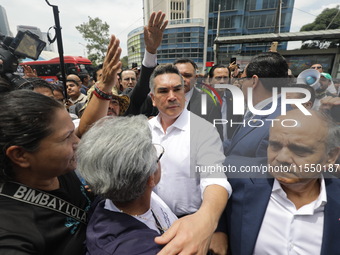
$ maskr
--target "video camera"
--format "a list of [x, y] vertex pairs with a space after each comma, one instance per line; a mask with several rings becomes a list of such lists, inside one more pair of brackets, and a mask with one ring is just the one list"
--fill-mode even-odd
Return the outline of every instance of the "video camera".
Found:
[[18, 32], [15, 38], [6, 36], [0, 34], [0, 59], [4, 62], [0, 66], [0, 75], [9, 81], [13, 85], [17, 88], [23, 88], [28, 81], [24, 79], [17, 75], [13, 74], [17, 69], [19, 63], [19, 59], [28, 57], [32, 59], [37, 60], [41, 52], [47, 44], [44, 41], [40, 40], [38, 36], [27, 30], [26, 32], [18, 31]]

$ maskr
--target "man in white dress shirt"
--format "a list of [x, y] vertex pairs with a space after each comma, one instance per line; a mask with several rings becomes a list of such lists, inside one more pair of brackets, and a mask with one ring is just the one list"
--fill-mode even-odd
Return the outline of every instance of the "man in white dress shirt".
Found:
[[183, 79], [175, 65], [168, 64], [157, 67], [150, 78], [150, 87], [153, 104], [159, 111], [158, 116], [150, 120], [150, 124], [154, 143], [159, 143], [164, 147], [166, 152], [161, 160], [162, 169], [162, 177], [155, 191], [169, 206], [175, 214], [182, 218], [173, 224], [171, 228], [161, 237], [156, 238], [156, 242], [160, 244], [168, 243], [176, 233], [173, 241], [162, 249], [161, 254], [177, 254], [182, 252], [186, 254], [206, 254], [212, 234], [216, 227], [219, 218], [231, 193], [231, 188], [223, 172], [211, 172], [221, 168], [225, 157], [223, 153], [222, 144], [217, 131], [212, 124], [185, 109], [185, 95]]
[[[286, 116], [281, 116], [271, 129], [269, 138], [268, 157], [269, 170], [274, 178], [255, 178], [229, 179], [234, 192], [226, 208], [226, 220], [227, 234], [229, 238], [229, 247], [232, 254], [336, 254], [340, 249], [338, 239], [340, 223], [340, 180], [336, 178], [330, 178], [329, 172], [333, 173], [339, 165], [334, 164], [340, 152], [340, 128], [321, 112], [311, 111], [312, 116], [306, 116], [299, 110], [288, 111]], [[287, 119], [293, 119], [298, 122], [296, 127], [285, 127], [281, 125], [281, 121]]]

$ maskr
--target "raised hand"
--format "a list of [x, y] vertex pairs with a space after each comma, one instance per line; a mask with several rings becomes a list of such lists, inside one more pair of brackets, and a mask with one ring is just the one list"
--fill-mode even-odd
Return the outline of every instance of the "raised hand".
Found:
[[118, 82], [117, 78], [117, 74], [120, 69], [122, 65], [120, 58], [122, 50], [119, 46], [120, 42], [119, 39], [112, 35], [111, 38], [105, 58], [103, 64], [103, 71], [99, 86], [100, 85], [101, 89], [109, 93], [110, 93], [114, 85]]
[[146, 49], [149, 53], [155, 54], [157, 51], [157, 49], [161, 43], [163, 35], [163, 33], [168, 23], [168, 20], [164, 21], [165, 17], [165, 13], [159, 11], [157, 14], [154, 12], [151, 14], [148, 25], [144, 27], [144, 38]]
[[25, 65], [23, 65], [24, 73], [24, 78], [38, 77], [36, 70], [37, 69], [32, 69], [31, 66]]

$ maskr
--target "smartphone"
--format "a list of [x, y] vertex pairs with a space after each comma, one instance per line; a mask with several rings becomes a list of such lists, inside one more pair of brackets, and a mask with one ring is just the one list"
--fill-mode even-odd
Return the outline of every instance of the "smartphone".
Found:
[[278, 43], [279, 42], [276, 41], [272, 42], [270, 48], [270, 52], [277, 52], [277, 49]]
[[228, 62], [232, 64], [234, 62], [235, 65], [236, 63], [236, 59], [237, 58], [234, 57], [230, 58], [230, 62]]

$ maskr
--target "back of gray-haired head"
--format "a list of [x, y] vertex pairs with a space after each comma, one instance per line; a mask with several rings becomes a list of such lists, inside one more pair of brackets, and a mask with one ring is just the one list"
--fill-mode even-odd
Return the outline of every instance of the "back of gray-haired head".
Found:
[[158, 65], [153, 72], [150, 78], [150, 82], [149, 85], [151, 93], [152, 92], [154, 92], [154, 79], [158, 76], [164, 74], [178, 74], [181, 80], [181, 83], [184, 87], [184, 81], [178, 69], [175, 65], [171, 64], [166, 64], [162, 65]]
[[142, 115], [130, 117], [106, 117], [95, 124], [82, 138], [77, 150], [78, 169], [83, 177], [87, 182], [94, 193], [115, 201], [126, 202], [131, 201], [139, 197], [145, 190], [148, 179], [157, 169], [157, 157], [155, 148], [152, 143], [151, 131], [146, 117]]

